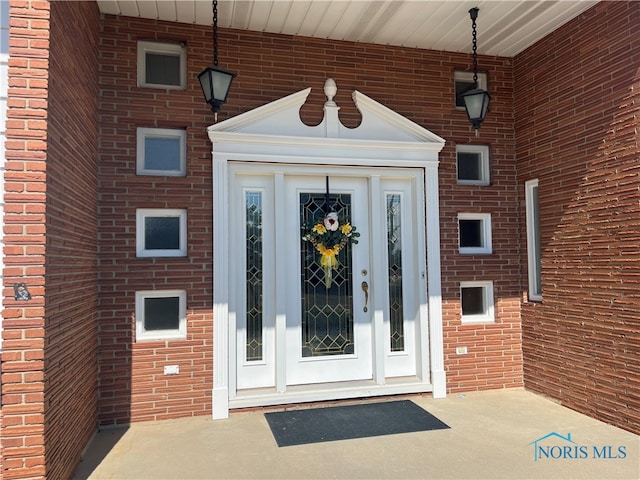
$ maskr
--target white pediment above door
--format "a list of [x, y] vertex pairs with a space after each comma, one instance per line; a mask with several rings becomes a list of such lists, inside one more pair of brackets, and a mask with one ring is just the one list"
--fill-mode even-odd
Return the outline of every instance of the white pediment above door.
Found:
[[[388, 160], [399, 157], [408, 160], [437, 161], [437, 154], [444, 148], [445, 140], [430, 131], [356, 90], [351, 96], [362, 117], [361, 123], [355, 128], [346, 127], [339, 120], [338, 112], [340, 108], [333, 100], [337, 90], [334, 80], [327, 79], [324, 89], [327, 100], [324, 105], [324, 118], [318, 126], [308, 126], [300, 120], [300, 111], [311, 91], [310, 87], [211, 126], [207, 129], [214, 148], [214, 153], [228, 150], [238, 153], [243, 150], [239, 145], [261, 144], [263, 154], [271, 150], [268, 146], [289, 145], [292, 149], [308, 147], [316, 149], [330, 149], [325, 153], [330, 157], [346, 155], [346, 158], [361, 157], [365, 151], [375, 151], [374, 157]], [[335, 152], [338, 148], [341, 153]]]

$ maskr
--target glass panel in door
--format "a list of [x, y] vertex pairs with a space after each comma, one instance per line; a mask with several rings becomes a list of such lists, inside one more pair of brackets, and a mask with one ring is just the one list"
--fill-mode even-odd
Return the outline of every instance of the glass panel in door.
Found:
[[[321, 265], [321, 255], [311, 242], [302, 240], [301, 249], [301, 333], [302, 357], [354, 354], [352, 302], [353, 288], [351, 261], [351, 245], [347, 244], [336, 256], [338, 262], [336, 267], [329, 270]], [[323, 220], [327, 207], [327, 199], [331, 211], [337, 213], [340, 219], [351, 219], [351, 196], [347, 194], [339, 194], [329, 195], [328, 200], [324, 194], [310, 193], [300, 193], [300, 217], [301, 225], [312, 225]]]
[[273, 179], [269, 176], [236, 175], [235, 188], [231, 197], [230, 208], [231, 216], [234, 220], [231, 226], [234, 236], [229, 263], [230, 269], [235, 275], [235, 282], [229, 308], [229, 314], [235, 321], [235, 341], [230, 344], [230, 350], [236, 359], [235, 387], [239, 389], [252, 388], [271, 387], [275, 385], [275, 361], [274, 288], [273, 284], [274, 256], [272, 249], [274, 242], [274, 228]]
[[402, 258], [402, 211], [401, 194], [386, 194], [387, 234], [388, 276], [389, 290], [390, 347], [390, 352], [400, 352], [404, 351], [404, 309]]
[[245, 191], [246, 219], [246, 225], [245, 229], [246, 275], [246, 361], [261, 361], [263, 357], [263, 316], [262, 301], [263, 289], [262, 232], [263, 228], [262, 215], [262, 191]]
[[386, 239], [386, 258], [380, 262], [385, 268], [385, 291], [388, 301], [380, 307], [385, 313], [385, 345], [386, 355], [384, 371], [386, 378], [399, 377], [411, 377], [420, 373], [418, 369], [420, 343], [417, 336], [419, 331], [422, 298], [425, 292], [423, 285], [424, 271], [419, 268], [421, 255], [420, 238], [424, 230], [419, 227], [422, 216], [418, 199], [423, 197], [420, 193], [421, 184], [417, 178], [395, 178], [381, 179], [381, 186], [385, 208], [381, 220], [385, 226]]

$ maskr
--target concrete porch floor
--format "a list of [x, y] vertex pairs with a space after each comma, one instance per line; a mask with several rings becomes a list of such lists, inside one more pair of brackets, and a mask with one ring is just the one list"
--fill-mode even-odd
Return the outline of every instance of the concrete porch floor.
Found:
[[[640, 479], [640, 437], [573, 411], [539, 395], [520, 389], [511, 389], [450, 396], [436, 401], [428, 395], [399, 397], [410, 399], [449, 425], [449, 429], [286, 447], [277, 446], [262, 411], [232, 412], [229, 419], [217, 421], [204, 417], [135, 424], [128, 428], [102, 430], [95, 436], [73, 479], [345, 479]], [[553, 432], [557, 433], [537, 443], [550, 455], [535, 459], [534, 442]], [[563, 440], [569, 435], [573, 443]]]

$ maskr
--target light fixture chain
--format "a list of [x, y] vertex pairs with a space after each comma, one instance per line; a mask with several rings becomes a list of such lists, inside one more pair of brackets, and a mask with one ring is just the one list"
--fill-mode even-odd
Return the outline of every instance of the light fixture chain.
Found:
[[478, 71], [477, 48], [477, 35], [476, 22], [475, 18], [472, 18], [472, 40], [473, 62], [473, 68], [474, 74], [473, 79], [475, 86], [474, 88], [478, 88], [478, 76], [477, 69]]
[[214, 66], [218, 66], [218, 33], [217, 29], [218, 13], [217, 6], [218, 2], [217, 0], [213, 0], [213, 32], [214, 54]]

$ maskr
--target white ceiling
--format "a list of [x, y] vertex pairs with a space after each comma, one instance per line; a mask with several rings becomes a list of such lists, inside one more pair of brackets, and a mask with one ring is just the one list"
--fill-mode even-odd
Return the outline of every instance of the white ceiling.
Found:
[[[468, 11], [475, 6], [479, 8], [477, 23], [478, 53], [512, 57], [598, 2], [593, 0], [509, 0], [505, 1], [485, 0], [461, 1], [407, 0], [218, 0], [218, 26], [239, 29], [359, 42], [382, 44], [471, 53], [472, 48], [471, 21]], [[101, 13], [156, 19], [167, 21], [212, 25], [212, 2], [208, 0], [97, 0]]]

